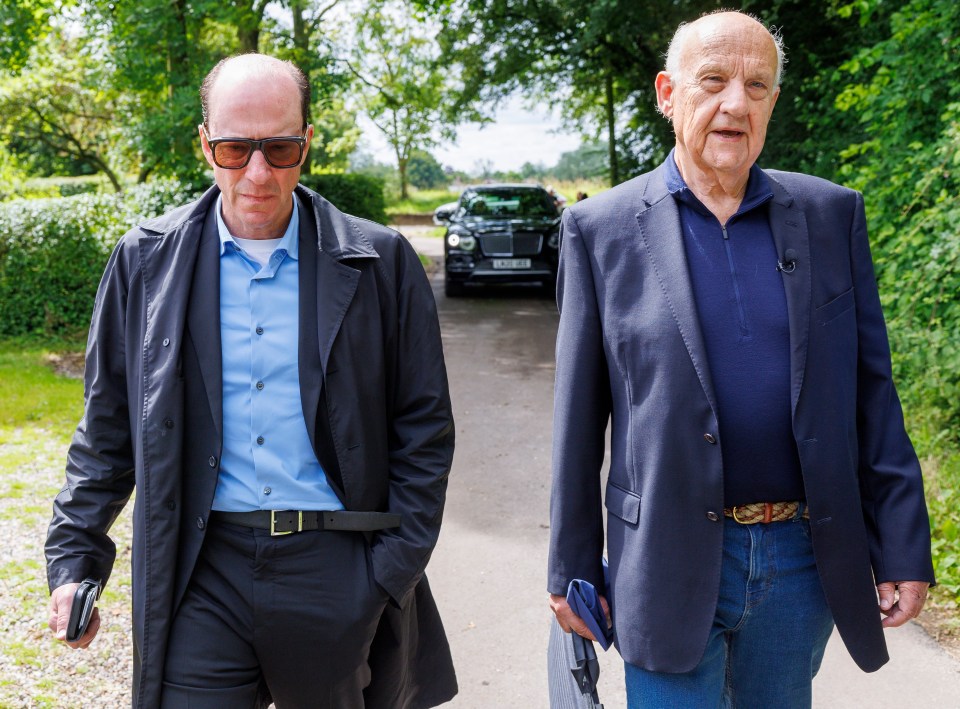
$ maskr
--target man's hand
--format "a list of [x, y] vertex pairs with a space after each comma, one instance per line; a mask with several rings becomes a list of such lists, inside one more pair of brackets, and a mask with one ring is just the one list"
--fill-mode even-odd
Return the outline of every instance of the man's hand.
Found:
[[915, 581], [903, 581], [901, 582], [884, 582], [877, 585], [880, 610], [886, 616], [882, 621], [883, 627], [888, 628], [901, 626], [909, 620], [918, 616], [925, 602], [929, 585], [927, 582]]
[[[561, 628], [566, 632], [573, 632], [591, 641], [597, 640], [582, 619], [571, 609], [564, 596], [550, 594], [549, 605], [553, 611]], [[598, 597], [609, 627], [612, 623], [609, 606], [604, 596]]]
[[80, 583], [68, 583], [57, 588], [52, 592], [49, 606], [48, 625], [55, 635], [57, 639], [61, 640], [74, 649], [85, 648], [90, 645], [99, 630], [100, 624], [99, 608], [95, 608], [88, 628], [84, 635], [74, 642], [66, 642], [66, 636], [74, 595]]

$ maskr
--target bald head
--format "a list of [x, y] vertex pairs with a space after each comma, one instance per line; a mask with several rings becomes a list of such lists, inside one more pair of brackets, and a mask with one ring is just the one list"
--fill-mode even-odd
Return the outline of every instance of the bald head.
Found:
[[311, 91], [309, 81], [305, 74], [291, 62], [261, 54], [251, 53], [231, 57], [221, 60], [205, 77], [200, 90], [203, 124], [209, 128], [218, 89], [244, 85], [260, 79], [273, 79], [281, 85], [289, 85], [291, 94], [299, 96], [302, 119], [301, 130], [305, 130], [309, 122], [309, 110], [311, 99]]
[[786, 62], [782, 38], [779, 33], [771, 31], [750, 14], [734, 11], [718, 11], [703, 16], [692, 23], [683, 23], [679, 26], [670, 43], [667, 54], [665, 70], [676, 78], [690, 62], [686, 61], [688, 53], [697, 53], [703, 46], [719, 41], [729, 41], [730, 36], [742, 38], [762, 32], [768, 38], [771, 52], [775, 55], [776, 66], [775, 73], [775, 85], [780, 86], [783, 69]]

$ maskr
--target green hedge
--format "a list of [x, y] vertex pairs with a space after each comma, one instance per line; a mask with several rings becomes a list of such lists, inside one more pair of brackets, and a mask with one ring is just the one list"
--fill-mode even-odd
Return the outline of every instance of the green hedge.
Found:
[[121, 194], [89, 194], [53, 199], [17, 200], [0, 205], [0, 335], [21, 335], [35, 333], [52, 336], [71, 336], [84, 332], [88, 326], [96, 289], [105, 263], [115, 243], [132, 226], [196, 197], [172, 180], [136, 186]]
[[384, 180], [367, 175], [331, 173], [321, 174], [301, 175], [300, 183], [320, 194], [343, 212], [382, 224], [387, 224], [387, 215], [385, 210], [384, 187]]

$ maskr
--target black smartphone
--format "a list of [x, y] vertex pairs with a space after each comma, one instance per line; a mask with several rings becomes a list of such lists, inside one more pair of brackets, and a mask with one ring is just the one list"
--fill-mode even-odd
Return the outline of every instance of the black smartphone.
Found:
[[100, 582], [92, 579], [86, 579], [80, 585], [74, 595], [66, 636], [67, 641], [74, 642], [80, 639], [86, 632], [99, 596], [101, 588]]

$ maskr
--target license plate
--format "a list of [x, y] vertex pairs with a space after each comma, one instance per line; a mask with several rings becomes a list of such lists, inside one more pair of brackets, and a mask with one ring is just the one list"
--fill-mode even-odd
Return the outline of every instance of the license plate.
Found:
[[531, 259], [514, 258], [516, 259], [493, 259], [493, 269], [506, 269], [510, 270], [521, 269], [529, 269], [532, 265]]

